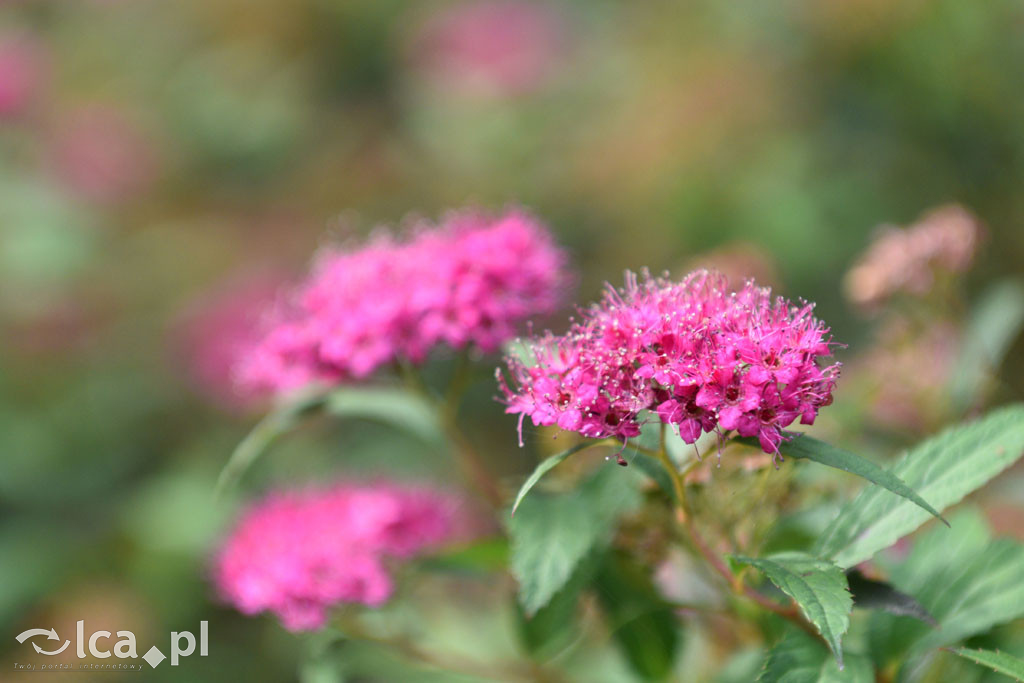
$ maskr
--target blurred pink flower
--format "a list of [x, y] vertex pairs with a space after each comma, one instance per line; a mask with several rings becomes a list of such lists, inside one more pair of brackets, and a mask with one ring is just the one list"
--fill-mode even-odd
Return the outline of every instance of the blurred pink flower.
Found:
[[443, 86], [471, 94], [494, 96], [515, 95], [537, 89], [555, 68], [562, 53], [566, 39], [562, 19], [552, 8], [541, 3], [518, 0], [487, 0], [457, 4], [433, 17], [427, 24], [417, 42], [416, 58], [432, 80]]
[[540, 222], [519, 209], [494, 217], [470, 210], [449, 215], [440, 227], [422, 226], [404, 242], [384, 231], [359, 248], [326, 252], [311, 276], [279, 312], [263, 340], [242, 357], [239, 368], [242, 385], [253, 390], [286, 391], [315, 381], [328, 382], [365, 378], [381, 366], [401, 360], [419, 364], [436, 345], [457, 349], [471, 346], [490, 353], [515, 334], [516, 326], [530, 317], [555, 311], [567, 286], [566, 257]]
[[650, 411], [663, 422], [672, 425], [686, 443], [694, 443], [702, 433], [735, 431], [742, 436], [757, 437], [764, 452], [776, 454], [786, 428], [797, 419], [812, 425], [820, 407], [829, 405], [840, 365], [819, 366], [819, 359], [832, 355], [829, 328], [814, 317], [812, 304], [795, 305], [750, 282], [733, 294], [722, 275], [697, 270], [680, 283], [627, 273], [627, 284], [622, 290], [608, 289], [602, 302], [584, 311], [582, 318], [565, 336], [548, 335], [532, 342], [532, 357], [526, 361], [512, 355], [506, 359], [516, 388], [507, 386], [499, 371], [499, 379], [510, 413], [520, 414], [520, 434], [523, 417], [529, 416], [536, 426], [552, 425], [593, 438], [615, 437], [624, 440], [640, 434], [641, 411]]
[[102, 204], [116, 203], [130, 198], [148, 187], [155, 175], [155, 150], [150, 140], [126, 112], [113, 106], [94, 104], [82, 107], [71, 113], [63, 123], [53, 142], [53, 160], [58, 176], [71, 191], [87, 200]]
[[9, 34], [0, 36], [0, 116], [7, 117], [23, 113], [42, 89], [46, 70], [46, 61], [42, 48], [35, 39], [26, 34]]
[[456, 528], [456, 505], [451, 498], [428, 489], [385, 483], [371, 484], [339, 484], [327, 489], [274, 493], [256, 504], [244, 515], [213, 560], [213, 581], [222, 598], [247, 615], [272, 611], [289, 631], [314, 630], [326, 624], [328, 609], [347, 602], [376, 607], [390, 598], [394, 586], [386, 564], [397, 558], [407, 558], [451, 539]]
[[972, 214], [959, 205], [947, 205], [930, 211], [908, 228], [885, 227], [847, 274], [844, 283], [847, 296], [853, 303], [866, 308], [875, 307], [899, 292], [919, 296], [927, 294], [942, 275], [966, 271], [970, 267], [982, 233], [981, 222]]
[[239, 356], [259, 341], [263, 316], [277, 297], [285, 279], [270, 274], [262, 273], [237, 278], [220, 289], [192, 303], [179, 321], [177, 338], [179, 351], [195, 386], [202, 394], [223, 408], [233, 411], [245, 408], [251, 398], [240, 393], [235, 381], [234, 366]]

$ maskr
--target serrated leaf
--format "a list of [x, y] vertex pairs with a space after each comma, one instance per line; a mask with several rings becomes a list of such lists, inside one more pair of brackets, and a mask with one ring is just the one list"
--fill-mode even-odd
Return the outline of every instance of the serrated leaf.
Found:
[[579, 637], [578, 602], [583, 589], [592, 579], [601, 559], [590, 554], [577, 566], [570, 579], [551, 599], [548, 604], [531, 616], [527, 616], [521, 605], [517, 604], [517, 622], [520, 639], [527, 652], [535, 659], [542, 661], [554, 658]]
[[848, 628], [853, 602], [844, 572], [836, 565], [799, 552], [786, 552], [763, 558], [733, 556], [734, 561], [752, 566], [762, 571], [769, 580], [797, 603], [805, 617], [816, 627], [830, 647], [840, 667], [843, 665], [842, 636]]
[[954, 516], [952, 532], [937, 527], [919, 538], [907, 559], [891, 569], [891, 581], [897, 588], [915, 597], [940, 624], [940, 629], [932, 629], [917, 621], [885, 614], [872, 615], [870, 631], [875, 649], [883, 659], [900, 659], [906, 651], [921, 653], [933, 648], [951, 644], [984, 632], [996, 625], [1024, 616], [1024, 583], [1020, 579], [1024, 561], [1024, 546], [1008, 539], [991, 540], [980, 514], [968, 509]]
[[950, 380], [950, 392], [954, 405], [961, 410], [970, 406], [976, 399], [984, 386], [986, 375], [998, 367], [1024, 324], [1024, 285], [1018, 279], [998, 282], [982, 294], [977, 304], [973, 306], [970, 320], [966, 328], [965, 337]]
[[608, 542], [618, 515], [640, 503], [636, 475], [627, 469], [608, 464], [602, 467], [580, 487], [573, 491], [556, 495], [536, 495], [525, 500], [509, 523], [511, 542], [511, 570], [519, 585], [519, 600], [528, 616], [542, 608], [569, 579], [579, 562], [597, 545]]
[[874, 683], [875, 679], [874, 671], [868, 658], [858, 654], [848, 654], [844, 668], [840, 670], [835, 660], [822, 645], [804, 633], [794, 631], [769, 651], [768, 658], [758, 679], [758, 683]]
[[960, 648], [954, 648], [949, 650], [962, 657], [1019, 681], [1024, 681], [1024, 661], [1004, 653], [987, 650]]
[[296, 397], [274, 408], [263, 418], [258, 423], [235, 448], [221, 472], [215, 487], [215, 496], [219, 496], [226, 488], [235, 484], [239, 479], [279, 436], [292, 429], [302, 416], [322, 406], [327, 398], [324, 393], [311, 393]]
[[591, 442], [584, 442], [545, 459], [540, 463], [537, 466], [521, 487], [515, 499], [511, 512], [513, 516], [528, 493], [540, 480], [543, 476], [571, 455], [595, 444]]
[[337, 417], [370, 419], [399, 427], [428, 443], [442, 443], [444, 439], [437, 412], [429, 402], [420, 396], [404, 389], [395, 387], [342, 387], [331, 392], [325, 399], [325, 408], [328, 413]]
[[[900, 478], [869, 460], [853, 453], [806, 435], [800, 435], [789, 441], [784, 441], [778, 448], [783, 455], [797, 459], [806, 459], [857, 475], [914, 503], [948, 525], [947, 521], [926, 501]], [[759, 447], [755, 439], [740, 439], [746, 443]]]
[[[1024, 405], [1014, 404], [992, 412], [978, 421], [951, 428], [912, 449], [891, 471], [941, 511], [982, 486], [1021, 457], [1024, 452]], [[928, 519], [928, 513], [908, 501], [892, 497], [880, 489], [869, 487], [842, 508], [838, 516], [817, 541], [814, 551], [818, 555], [832, 558], [840, 566], [849, 567], [867, 559], [918, 527]]]
[[633, 670], [643, 680], [662, 681], [671, 673], [681, 638], [676, 616], [671, 608], [658, 594], [648, 571], [622, 553], [611, 553], [600, 567], [595, 583], [599, 601], [608, 617], [610, 631]]
[[912, 617], [930, 625], [934, 627], [938, 625], [936, 621], [926, 609], [913, 597], [897, 590], [893, 586], [886, 582], [870, 579], [857, 570], [851, 570], [846, 573], [849, 586], [853, 599], [854, 607], [865, 609], [879, 609], [894, 615]]

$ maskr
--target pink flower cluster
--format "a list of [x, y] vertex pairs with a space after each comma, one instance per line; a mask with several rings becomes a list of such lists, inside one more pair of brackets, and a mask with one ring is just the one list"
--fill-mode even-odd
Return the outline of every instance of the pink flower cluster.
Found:
[[284, 392], [317, 381], [329, 383], [366, 377], [382, 366], [399, 360], [420, 363], [437, 344], [456, 349], [471, 346], [490, 353], [515, 334], [516, 325], [532, 316], [555, 311], [567, 284], [566, 258], [541, 223], [521, 210], [512, 210], [494, 218], [479, 212], [459, 212], [448, 217], [440, 227], [422, 226], [404, 241], [385, 232], [361, 248], [326, 253], [308, 281], [299, 288], [287, 312], [279, 314], [266, 336], [243, 358], [239, 370], [242, 385], [255, 390]]
[[929, 293], [938, 281], [949, 274], [966, 271], [970, 267], [983, 233], [981, 222], [971, 213], [959, 205], [946, 205], [930, 211], [907, 229], [887, 227], [880, 233], [846, 276], [844, 284], [848, 298], [855, 303], [869, 309], [883, 303], [895, 294], [902, 293], [919, 296]]
[[499, 380], [508, 406], [506, 412], [520, 414], [520, 440], [523, 420], [528, 415], [535, 425], [553, 425], [594, 438], [614, 437], [623, 440], [636, 436], [649, 415], [673, 426], [685, 442], [694, 443], [703, 432], [736, 432], [742, 436], [757, 437], [766, 453], [777, 453], [784, 429], [798, 418], [805, 424], [812, 424], [820, 407], [830, 404], [839, 365], [819, 365], [819, 359], [830, 355], [829, 329], [814, 317], [812, 304], [796, 305], [748, 282], [740, 291], [730, 292], [724, 276], [697, 270], [678, 283], [629, 273], [623, 290], [608, 289], [602, 302], [583, 312], [583, 316], [564, 337], [549, 334], [533, 342], [533, 359], [507, 358], [514, 388], [510, 388], [499, 371]]
[[385, 562], [390, 558], [407, 558], [452, 538], [456, 525], [454, 500], [433, 491], [390, 484], [363, 485], [341, 484], [329, 489], [275, 493], [256, 505], [243, 517], [215, 558], [212, 578], [222, 598], [247, 615], [272, 611], [290, 631], [311, 630], [324, 626], [329, 608], [345, 602], [376, 606], [388, 600], [394, 588]]

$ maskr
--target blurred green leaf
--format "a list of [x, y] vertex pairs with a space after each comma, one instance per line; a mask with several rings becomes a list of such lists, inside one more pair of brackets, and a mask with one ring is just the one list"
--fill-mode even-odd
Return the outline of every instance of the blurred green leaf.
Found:
[[955, 406], [962, 411], [975, 402], [984, 387], [986, 375], [1000, 366], [1005, 355], [1024, 324], [1024, 282], [1012, 279], [997, 283], [983, 293], [974, 308], [965, 330], [965, 338], [950, 381], [950, 392]]
[[[909, 500], [946, 523], [940, 514], [909, 486], [891, 472], [883, 469], [871, 461], [853, 453], [806, 435], [801, 435], [791, 440], [780, 443], [779, 449], [782, 454], [797, 459], [806, 459], [854, 474]], [[756, 439], [742, 437], [739, 441], [756, 448], [760, 448]]]
[[515, 517], [510, 520], [509, 529], [511, 540], [511, 571], [519, 583], [519, 599], [527, 615], [532, 615], [549, 602], [552, 597], [569, 579], [577, 565], [595, 546], [608, 542], [618, 516], [640, 503], [635, 476], [628, 470], [606, 464], [575, 490], [558, 495], [534, 496], [524, 501]]
[[909, 557], [891, 569], [891, 582], [900, 590], [915, 597], [940, 624], [939, 630], [914, 619], [882, 613], [873, 614], [870, 623], [872, 648], [880, 662], [901, 659], [907, 651], [919, 653], [982, 633], [994, 626], [1024, 616], [1024, 583], [1020, 579], [1024, 563], [1024, 546], [1008, 539], [990, 540], [990, 534], [980, 513], [968, 508], [952, 518], [952, 530], [933, 528], [917, 540]]
[[846, 577], [841, 568], [829, 562], [818, 559], [803, 553], [787, 552], [764, 558], [732, 557], [735, 561], [753, 566], [763, 572], [771, 582], [796, 601], [805, 617], [816, 627], [828, 644], [835, 656], [840, 668], [844, 665], [841, 639], [849, 627], [853, 599], [849, 591]]
[[527, 615], [521, 605], [517, 604], [517, 618], [519, 635], [524, 647], [531, 656], [540, 661], [549, 660], [562, 652], [579, 637], [578, 616], [578, 604], [581, 591], [592, 579], [598, 561], [592, 554], [580, 562], [569, 581], [556, 593], [546, 605], [531, 616]]
[[962, 657], [994, 670], [1018, 681], [1024, 681], [1024, 661], [1004, 653], [986, 650], [962, 648], [954, 648], [949, 650]]
[[[941, 511], [983, 485], [1020, 458], [1024, 451], [1024, 404], [1015, 404], [994, 411], [974, 422], [953, 427], [915, 447], [891, 471], [929, 500]], [[834, 559], [840, 566], [849, 567], [873, 556], [877, 551], [890, 545], [922, 524], [929, 514], [909, 501], [891, 497], [882, 489], [869, 487], [842, 508], [838, 516], [815, 544], [815, 554]]]
[[858, 654], [848, 654], [844, 668], [840, 670], [836, 662], [825, 647], [806, 634], [793, 631], [769, 651], [767, 662], [758, 679], [758, 683], [875, 683], [875, 674], [870, 662], [866, 657]]
[[240, 478], [277, 438], [293, 428], [302, 416], [322, 406], [326, 397], [322, 394], [314, 394], [294, 399], [271, 410], [249, 433], [235, 448], [221, 472], [215, 487], [215, 495], [219, 495], [229, 487], [234, 485]]
[[588, 441], [576, 445], [560, 453], [551, 456], [543, 460], [534, 470], [521, 487], [516, 497], [510, 513], [514, 516], [520, 504], [529, 492], [540, 480], [546, 473], [555, 467], [571, 455], [593, 445], [593, 442]]
[[678, 620], [671, 607], [661, 598], [652, 581], [649, 571], [621, 553], [611, 553], [599, 569], [595, 584], [599, 600], [608, 616], [611, 633], [634, 671], [641, 679], [653, 681], [665, 680], [671, 673], [681, 639]]
[[502, 537], [494, 537], [480, 540], [466, 546], [453, 549], [423, 558], [420, 563], [425, 568], [434, 570], [475, 573], [485, 573], [501, 571], [507, 566], [509, 554], [508, 541]]
[[397, 426], [429, 443], [443, 443], [444, 437], [439, 422], [439, 417], [435, 409], [428, 401], [416, 394], [402, 388], [386, 387], [343, 387], [332, 391], [326, 396], [325, 406], [327, 413], [337, 417], [354, 418], [364, 418]]

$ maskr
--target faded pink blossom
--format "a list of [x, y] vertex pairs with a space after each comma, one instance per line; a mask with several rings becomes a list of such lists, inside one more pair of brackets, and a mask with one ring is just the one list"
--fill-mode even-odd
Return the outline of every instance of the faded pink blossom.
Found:
[[155, 174], [155, 153], [149, 139], [127, 113], [113, 106], [94, 104], [78, 108], [67, 117], [56, 136], [52, 153], [57, 175], [72, 192], [87, 200], [102, 204], [116, 203], [130, 198], [147, 187], [152, 181]]
[[875, 307], [899, 293], [921, 296], [927, 294], [944, 274], [963, 272], [970, 267], [982, 234], [981, 222], [972, 214], [959, 205], [947, 205], [930, 211], [908, 228], [885, 227], [846, 276], [844, 284], [847, 297], [857, 305], [867, 308]]
[[737, 292], [730, 292], [724, 276], [697, 270], [679, 283], [628, 273], [624, 290], [608, 289], [602, 302], [584, 311], [582, 319], [563, 337], [550, 334], [532, 341], [531, 358], [507, 357], [513, 387], [498, 373], [508, 412], [520, 415], [520, 435], [523, 418], [529, 416], [535, 425], [553, 425], [594, 438], [614, 437], [623, 440], [639, 435], [643, 419], [658, 419], [673, 426], [685, 442], [693, 444], [704, 432], [731, 433], [758, 438], [765, 453], [777, 453], [786, 427], [799, 418], [803, 424], [813, 424], [819, 408], [830, 404], [840, 365], [819, 365], [819, 360], [832, 354], [828, 327], [814, 317], [812, 304], [795, 305], [750, 282]]
[[470, 211], [452, 214], [438, 227], [422, 226], [404, 241], [384, 231], [359, 248], [329, 251], [323, 255], [311, 276], [281, 307], [262, 341], [242, 358], [239, 370], [241, 383], [250, 389], [283, 392], [314, 382], [332, 383], [369, 376], [382, 366], [401, 361], [420, 363], [437, 345], [459, 350], [468, 346], [490, 353], [515, 334], [517, 325], [530, 317], [555, 311], [567, 284], [566, 257], [537, 219], [516, 208], [496, 217]]
[[538, 88], [555, 68], [562, 54], [566, 38], [562, 19], [551, 7], [541, 3], [518, 0], [488, 0], [459, 3], [435, 16], [427, 24], [418, 40], [416, 57], [431, 79], [444, 86], [464, 93], [493, 96], [517, 95]]
[[325, 625], [329, 609], [345, 603], [379, 606], [390, 598], [394, 588], [388, 565], [397, 560], [410, 557], [450, 540], [456, 532], [456, 504], [452, 498], [430, 489], [388, 483], [366, 484], [342, 483], [329, 488], [273, 493], [253, 506], [241, 519], [213, 560], [213, 583], [223, 599], [247, 615], [272, 611], [289, 631], [314, 630]]
[[0, 36], [0, 117], [14, 116], [23, 113], [37, 96], [42, 88], [46, 68], [43, 50], [35, 39], [26, 34], [9, 34]]
[[268, 308], [277, 298], [283, 279], [269, 274], [259, 274], [237, 278], [220, 289], [192, 302], [182, 317], [178, 329], [178, 348], [188, 369], [192, 382], [202, 394], [221, 407], [235, 412], [248, 404], [248, 398], [239, 393], [234, 374], [234, 365], [238, 357], [259, 341], [262, 327], [261, 322]]

